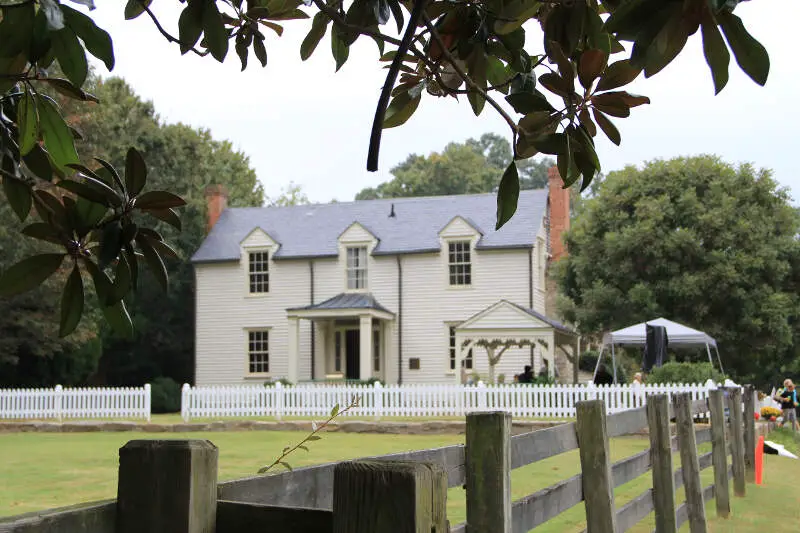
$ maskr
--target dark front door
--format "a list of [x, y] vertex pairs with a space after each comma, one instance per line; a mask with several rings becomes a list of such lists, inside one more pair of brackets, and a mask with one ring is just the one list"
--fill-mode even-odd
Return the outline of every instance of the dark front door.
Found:
[[360, 332], [357, 328], [352, 330], [346, 330], [345, 334], [346, 364], [346, 379], [359, 379], [360, 375]]

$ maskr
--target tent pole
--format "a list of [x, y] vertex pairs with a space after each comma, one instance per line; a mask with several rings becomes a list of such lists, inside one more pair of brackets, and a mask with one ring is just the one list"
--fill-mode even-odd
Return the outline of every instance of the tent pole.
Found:
[[613, 377], [613, 383], [617, 385], [617, 372], [615, 358], [615, 346], [613, 342], [612, 341], [611, 349], [612, 355]]
[[725, 373], [722, 365], [721, 360], [719, 353], [718, 347], [716, 346], [715, 345], [715, 349], [717, 357], [718, 362], [720, 366], [720, 370], [723, 375], [724, 377], [725, 375]]
[[592, 382], [593, 384], [601, 363], [605, 347], [605, 345], [602, 345], [594, 371], [592, 378]]
[[712, 365], [713, 368], [713, 359], [711, 353], [710, 348], [708, 343], [705, 344], [709, 361]]

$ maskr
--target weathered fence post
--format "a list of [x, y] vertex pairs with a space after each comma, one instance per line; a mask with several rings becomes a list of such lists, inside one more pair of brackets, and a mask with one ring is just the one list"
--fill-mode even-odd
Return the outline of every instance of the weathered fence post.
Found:
[[511, 456], [510, 449], [511, 415], [507, 412], [468, 413], [466, 425], [466, 483], [467, 533], [511, 533]]
[[746, 385], [744, 391], [744, 457], [746, 476], [747, 481], [751, 483], [755, 483], [755, 448], [756, 444], [755, 431], [755, 420], [754, 415], [756, 402], [755, 397], [756, 391], [752, 385]]
[[447, 533], [446, 506], [447, 480], [445, 471], [438, 464], [400, 461], [374, 461], [343, 462], [336, 465], [334, 471], [333, 518], [333, 533], [371, 533], [388, 531], [400, 533]]
[[616, 533], [616, 517], [606, 421], [605, 406], [603, 400], [592, 400], [576, 403], [577, 420], [576, 430], [579, 447], [587, 526], [587, 533]]
[[120, 448], [116, 533], [214, 533], [215, 529], [217, 497], [217, 468], [218, 450], [211, 442], [204, 440], [133, 440]]
[[676, 515], [675, 492], [669, 421], [669, 397], [664, 394], [649, 396], [648, 402], [646, 406], [650, 439], [653, 485], [653, 500], [655, 511], [655, 533], [675, 533], [677, 529], [676, 522]]
[[705, 533], [707, 528], [703, 495], [703, 488], [701, 484], [699, 463], [692, 411], [692, 399], [690, 393], [675, 393], [673, 402], [676, 420], [676, 426], [681, 462], [681, 468], [684, 487], [689, 524], [691, 533]]
[[731, 447], [732, 464], [733, 468], [734, 492], [735, 496], [744, 497], [746, 494], [744, 456], [744, 445], [742, 411], [742, 395], [741, 388], [737, 387], [728, 388], [729, 409], [730, 413]]
[[725, 431], [725, 420], [722, 390], [709, 390], [709, 405], [711, 417], [712, 445], [712, 460], [714, 472], [715, 498], [717, 515], [726, 519], [730, 514], [730, 493], [728, 477], [727, 449]]

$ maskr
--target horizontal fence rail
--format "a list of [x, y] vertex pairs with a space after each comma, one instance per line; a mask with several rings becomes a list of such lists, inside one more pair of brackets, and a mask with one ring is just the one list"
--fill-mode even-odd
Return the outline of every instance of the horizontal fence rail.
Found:
[[51, 388], [29, 389], [0, 389], [0, 419], [83, 419], [105, 419], [138, 418], [150, 421], [151, 407], [151, 388], [148, 383], [141, 387], [97, 388], [65, 388], [60, 385]]
[[419, 384], [395, 385], [365, 384], [321, 385], [303, 384], [289, 387], [277, 382], [273, 386], [250, 385], [192, 387], [185, 383], [182, 390], [182, 416], [185, 421], [195, 418], [228, 417], [325, 417], [334, 405], [345, 406], [358, 397], [359, 405], [343, 416], [374, 417], [463, 417], [469, 412], [506, 410], [516, 418], [546, 418], [561, 419], [574, 417], [576, 402], [591, 400], [604, 400], [608, 414], [644, 407], [648, 395], [657, 394], [690, 393], [693, 400], [706, 400], [709, 391], [715, 388], [712, 384], [618, 385], [493, 385]]

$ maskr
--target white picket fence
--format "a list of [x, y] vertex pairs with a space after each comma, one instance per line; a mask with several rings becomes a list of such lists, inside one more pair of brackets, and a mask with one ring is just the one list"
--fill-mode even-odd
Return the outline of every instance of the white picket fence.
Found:
[[601, 386], [585, 385], [503, 385], [485, 386], [482, 382], [475, 385], [435, 384], [382, 385], [310, 385], [284, 386], [280, 383], [268, 387], [259, 385], [192, 387], [185, 383], [182, 390], [182, 417], [186, 421], [196, 418], [233, 417], [326, 417], [334, 405], [347, 406], [355, 397], [359, 399], [358, 407], [347, 412], [344, 416], [375, 417], [462, 417], [468, 412], [487, 410], [504, 410], [519, 418], [570, 418], [575, 416], [575, 403], [586, 399], [603, 399], [610, 413], [643, 406], [649, 394], [684, 392], [691, 392], [693, 400], [704, 399], [716, 385], [710, 382], [704, 384], [639, 385], [635, 384]]
[[142, 418], [149, 421], [151, 412], [151, 388], [149, 383], [139, 388], [130, 387], [112, 388], [64, 388], [60, 385], [45, 389], [0, 389], [0, 419], [82, 419], [119, 419]]

